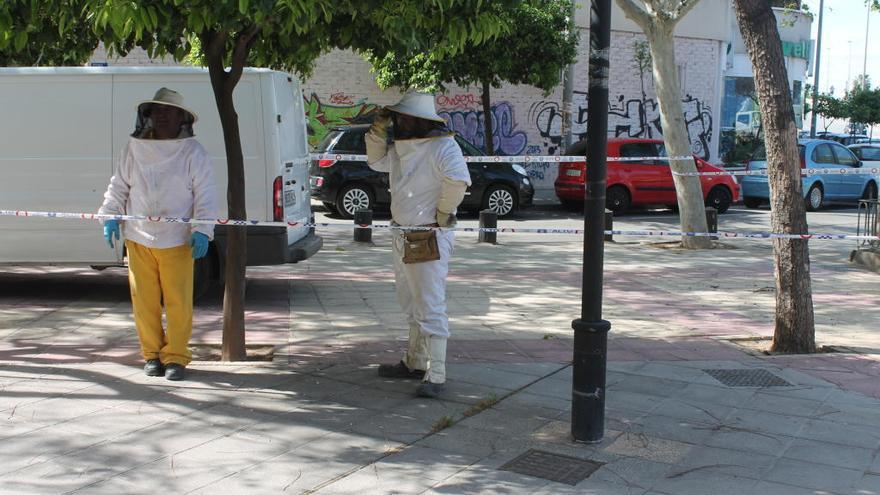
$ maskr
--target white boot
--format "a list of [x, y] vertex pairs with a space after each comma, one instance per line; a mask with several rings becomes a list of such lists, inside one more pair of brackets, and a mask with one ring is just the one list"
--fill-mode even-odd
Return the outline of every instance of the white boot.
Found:
[[447, 339], [435, 336], [431, 336], [427, 339], [428, 343], [428, 367], [424, 381], [417, 389], [417, 395], [421, 397], [436, 398], [440, 396], [445, 389], [446, 373], [446, 365], [445, 367], [446, 355]]

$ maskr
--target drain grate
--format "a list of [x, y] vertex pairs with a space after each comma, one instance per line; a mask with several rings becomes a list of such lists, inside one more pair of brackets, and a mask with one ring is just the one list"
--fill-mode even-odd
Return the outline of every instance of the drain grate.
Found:
[[762, 387], [791, 386], [792, 384], [781, 378], [763, 369], [704, 369], [704, 371], [723, 384], [730, 387]]
[[552, 481], [568, 484], [573, 486], [588, 477], [601, 467], [604, 463], [567, 456], [538, 450], [532, 449], [505, 464], [498, 469], [508, 471]]

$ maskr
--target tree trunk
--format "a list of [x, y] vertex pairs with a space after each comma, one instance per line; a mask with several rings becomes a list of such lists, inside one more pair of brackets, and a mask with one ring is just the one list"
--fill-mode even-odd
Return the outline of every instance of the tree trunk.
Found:
[[[675, 25], [665, 25], [659, 20], [648, 26], [643, 26], [651, 50], [655, 88], [659, 103], [662, 131], [668, 157], [692, 157], [681, 101], [681, 91], [675, 59], [673, 30]], [[670, 165], [673, 175], [680, 215], [681, 228], [683, 232], [708, 232], [702, 191], [699, 177], [675, 175], [675, 173], [696, 173], [695, 161], [691, 158], [682, 160], [671, 160]], [[710, 248], [712, 245], [710, 237], [683, 236], [682, 243], [684, 247], [692, 249]]]
[[482, 93], [481, 97], [483, 109], [484, 121], [485, 151], [487, 155], [492, 156], [495, 154], [493, 143], [492, 122], [491, 101], [490, 94], [490, 82], [482, 81]]
[[[788, 233], [804, 233], [808, 231], [800, 170], [797, 136], [792, 102], [779, 34], [775, 17], [767, 0], [733, 0], [742, 35], [754, 68], [756, 89], [759, 99], [764, 130], [771, 195], [771, 223], [773, 232]], [[773, 239], [776, 283], [776, 306], [774, 339], [771, 351], [791, 353], [807, 353], [815, 351], [814, 315], [811, 294], [810, 267], [808, 241], [804, 239]]]
[[[203, 36], [202, 42], [223, 132], [227, 161], [227, 170], [228, 180], [227, 191], [228, 219], [247, 219], [245, 200], [245, 180], [243, 156], [237, 115], [232, 98], [234, 89], [241, 75], [241, 64], [235, 73], [235, 63], [230, 73], [224, 70], [225, 45], [226, 35], [215, 33]], [[244, 306], [247, 247], [247, 238], [246, 227], [229, 226], [225, 271], [225, 287], [223, 304], [222, 357], [224, 361], [246, 361]]]

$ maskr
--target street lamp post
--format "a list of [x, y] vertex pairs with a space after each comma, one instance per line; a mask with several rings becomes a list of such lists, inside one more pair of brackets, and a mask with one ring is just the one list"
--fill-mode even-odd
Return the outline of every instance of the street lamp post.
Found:
[[816, 57], [816, 61], [814, 71], [812, 101], [810, 134], [810, 138], [813, 139], [816, 137], [816, 129], [817, 117], [816, 106], [818, 97], [819, 79], [819, 73], [821, 57], [822, 37], [823, 14], [824, 8], [824, 0], [820, 0], [818, 19], [818, 27]]
[[604, 435], [604, 422], [606, 386], [607, 337], [611, 323], [602, 319], [602, 298], [604, 247], [604, 219], [606, 178], [608, 99], [611, 0], [591, 0], [587, 137], [583, 269], [581, 317], [572, 322], [574, 334], [571, 431], [574, 441], [593, 443], [601, 441]]

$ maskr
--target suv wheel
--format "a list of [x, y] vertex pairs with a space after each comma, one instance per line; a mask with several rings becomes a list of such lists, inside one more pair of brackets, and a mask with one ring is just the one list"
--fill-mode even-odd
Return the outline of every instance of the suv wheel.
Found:
[[350, 219], [353, 218], [356, 211], [362, 209], [372, 209], [375, 203], [373, 193], [366, 187], [356, 184], [346, 186], [340, 191], [337, 202], [335, 206], [340, 215], [344, 218]]
[[482, 209], [487, 209], [495, 213], [500, 217], [505, 217], [515, 212], [517, 206], [517, 202], [513, 192], [508, 187], [494, 185], [489, 187], [484, 195]]

